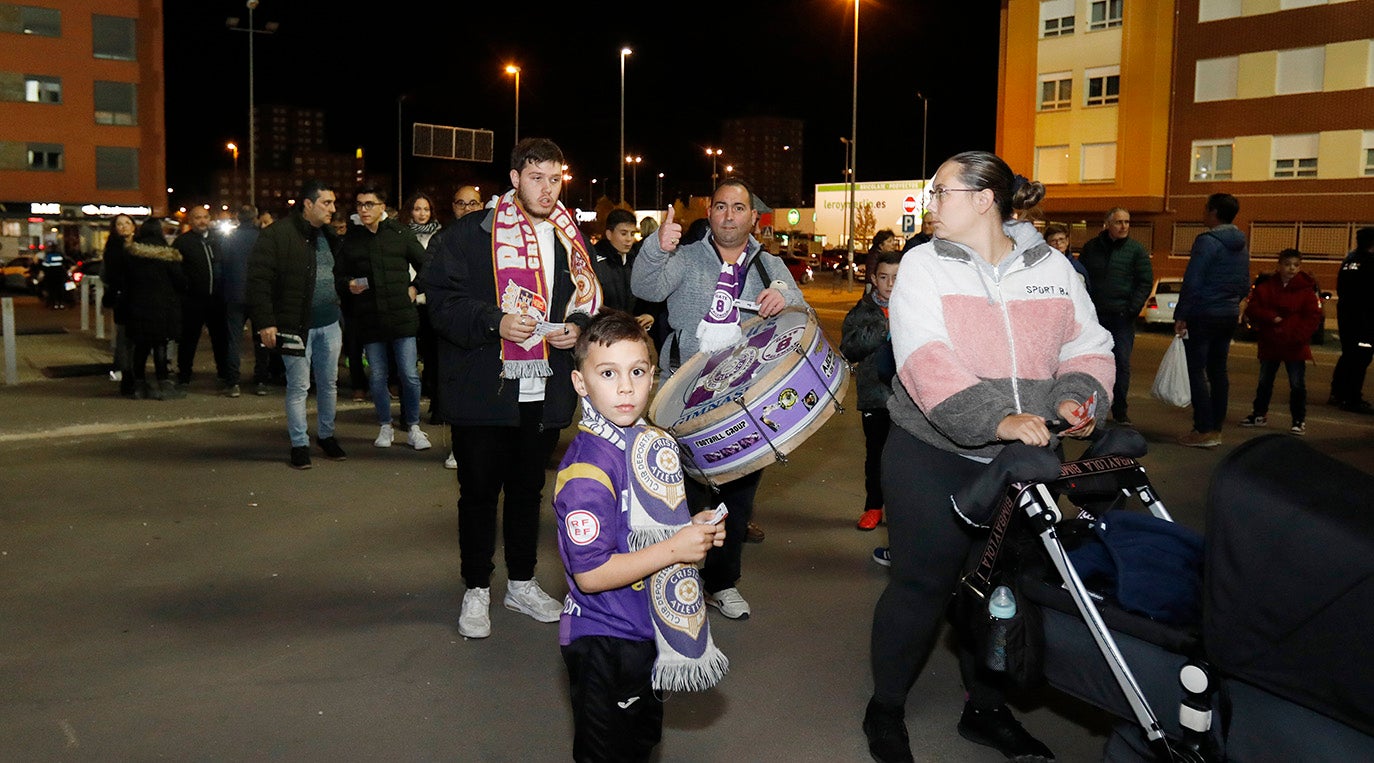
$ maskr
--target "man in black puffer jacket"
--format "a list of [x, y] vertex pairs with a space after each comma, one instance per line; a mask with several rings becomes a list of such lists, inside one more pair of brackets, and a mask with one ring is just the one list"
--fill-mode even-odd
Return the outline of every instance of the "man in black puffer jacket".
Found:
[[250, 318], [265, 348], [278, 350], [282, 354], [287, 377], [286, 414], [291, 445], [290, 466], [299, 469], [311, 468], [306, 412], [306, 401], [312, 369], [316, 385], [317, 421], [317, 442], [328, 458], [343, 461], [345, 454], [334, 436], [338, 362], [342, 344], [339, 303], [334, 274], [338, 240], [328, 225], [335, 211], [335, 195], [325, 182], [311, 178], [302, 189], [298, 210], [263, 230], [250, 256], [247, 293]]
[[1119, 424], [1129, 424], [1127, 396], [1129, 392], [1131, 364], [1137, 317], [1149, 297], [1154, 278], [1150, 254], [1141, 243], [1129, 236], [1130, 212], [1117, 206], [1107, 212], [1102, 231], [1083, 245], [1079, 260], [1087, 272], [1087, 282], [1100, 324], [1112, 334], [1116, 371], [1111, 403], [1112, 418]]
[[385, 190], [373, 185], [366, 185], [356, 190], [355, 201], [359, 224], [350, 227], [343, 241], [336, 275], [341, 290], [346, 289], [353, 295], [350, 312], [344, 320], [353, 322], [352, 330], [363, 344], [368, 363], [370, 392], [376, 411], [380, 431], [373, 445], [390, 448], [394, 438], [388, 380], [390, 358], [395, 358], [401, 390], [402, 425], [407, 429], [409, 442], [416, 451], [432, 447], [428, 437], [419, 427], [421, 390], [418, 370], [416, 337], [419, 329], [419, 316], [415, 303], [417, 292], [410, 273], [422, 271], [426, 257], [424, 249], [410, 230], [385, 214]]

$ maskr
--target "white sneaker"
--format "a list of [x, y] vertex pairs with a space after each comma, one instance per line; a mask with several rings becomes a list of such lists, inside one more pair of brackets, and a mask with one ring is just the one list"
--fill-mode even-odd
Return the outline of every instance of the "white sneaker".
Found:
[[413, 448], [418, 451], [422, 450], [426, 450], [431, 447], [431, 443], [428, 437], [420, 428], [418, 424], [409, 426], [408, 439]]
[[491, 623], [489, 614], [490, 594], [490, 588], [471, 588], [465, 593], [458, 622], [459, 634], [467, 638], [485, 638], [489, 636], [491, 631]]
[[706, 603], [718, 609], [722, 615], [730, 619], [741, 620], [748, 619], [751, 613], [750, 605], [743, 598], [737, 588], [731, 587], [712, 594], [707, 594]]
[[540, 622], [551, 623], [558, 621], [563, 608], [562, 604], [546, 594], [540, 587], [536, 580], [532, 579], [527, 581], [508, 580], [507, 592], [504, 599], [504, 604], [508, 609], [527, 615]]
[[456, 470], [458, 466], [454, 453], [451, 450], [444, 463], [444, 468], [451, 470]]
[[379, 434], [374, 441], [374, 446], [381, 448], [389, 448], [393, 444], [394, 438], [394, 430], [391, 424], [385, 424], [380, 426]]

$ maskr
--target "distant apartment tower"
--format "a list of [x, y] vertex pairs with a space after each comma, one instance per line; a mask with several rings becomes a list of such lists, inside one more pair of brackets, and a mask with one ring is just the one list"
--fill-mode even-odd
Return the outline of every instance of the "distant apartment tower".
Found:
[[1122, 205], [1133, 212], [1133, 235], [1152, 249], [1159, 274], [1181, 273], [1193, 238], [1202, 230], [1202, 208], [1209, 193], [1228, 192], [1241, 199], [1240, 225], [1250, 238], [1255, 272], [1269, 271], [1274, 254], [1287, 246], [1302, 249], [1324, 283], [1332, 283], [1335, 264], [1353, 245], [1353, 231], [1374, 216], [1374, 2], [1352, 0], [1003, 0], [998, 151], [1016, 170], [1045, 182], [1049, 191], [1042, 208], [1046, 219], [1071, 223], [1075, 248], [1099, 231], [1105, 210]]
[[735, 167], [737, 173], [747, 181], [761, 200], [773, 207], [802, 205], [803, 201], [802, 186], [803, 120], [788, 118], [757, 116], [725, 120], [722, 124], [722, 144], [724, 153], [718, 164], [717, 172], [722, 180], [726, 177], [725, 165]]
[[[253, 205], [279, 215], [287, 211], [290, 202], [295, 199], [306, 179], [319, 178], [334, 186], [337, 195], [342, 199], [350, 199], [353, 189], [364, 180], [365, 164], [361, 152], [349, 153], [329, 152], [326, 142], [326, 115], [322, 109], [266, 104], [257, 106], [255, 122], [257, 142], [256, 198]], [[246, 170], [241, 166], [237, 172], [216, 172], [215, 181], [223, 204], [230, 206], [242, 203], [249, 195], [249, 178]]]
[[58, 247], [69, 255], [87, 254], [102, 249], [108, 220], [119, 210], [161, 214], [167, 213], [164, 107], [163, 20], [162, 1], [114, 2], [107, 0], [31, 0], [24, 4], [0, 3], [0, 249], [0, 257], [10, 258], [18, 250]]

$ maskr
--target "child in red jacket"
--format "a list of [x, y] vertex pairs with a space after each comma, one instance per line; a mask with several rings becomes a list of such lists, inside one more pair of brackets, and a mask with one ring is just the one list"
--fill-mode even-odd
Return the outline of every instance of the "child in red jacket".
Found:
[[1240, 422], [1244, 427], [1262, 427], [1267, 425], [1267, 412], [1279, 364], [1284, 363], [1290, 386], [1291, 434], [1305, 435], [1306, 390], [1305, 385], [1305, 362], [1312, 358], [1310, 340], [1321, 320], [1320, 298], [1313, 278], [1301, 270], [1302, 255], [1297, 249], [1286, 249], [1279, 253], [1277, 272], [1258, 281], [1252, 291], [1244, 314], [1258, 334], [1258, 354], [1260, 368], [1257, 391], [1251, 414]]

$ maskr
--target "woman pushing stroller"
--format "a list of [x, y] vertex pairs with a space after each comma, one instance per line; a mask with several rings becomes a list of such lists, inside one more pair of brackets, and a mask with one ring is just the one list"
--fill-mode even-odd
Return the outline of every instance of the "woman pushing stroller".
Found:
[[[1097, 322], [1090, 298], [1070, 263], [1047, 245], [1031, 223], [1013, 219], [1013, 211], [1033, 208], [1044, 196], [1043, 184], [1014, 175], [1003, 160], [987, 152], [964, 152], [942, 163], [933, 181], [928, 204], [936, 238], [912, 250], [902, 262], [890, 307], [891, 328], [898, 373], [889, 410], [893, 425], [884, 450], [882, 470], [892, 564], [890, 581], [875, 608], [870, 645], [874, 690], [862, 723], [873, 757], [880, 761], [913, 761], [904, 719], [906, 698], [935, 644], [948, 603], [972, 546], [981, 536], [952, 509], [951, 496], [981, 473], [1007, 442], [1046, 447], [1058, 444], [1045, 420], [1066, 421], [1065, 436], [1088, 437], [1095, 427], [1096, 400], [1105, 412], [1115, 373], [1110, 336]], [[988, 670], [963, 646], [958, 657], [967, 698], [958, 727], [959, 735], [1021, 761], [1054, 760], [1052, 752], [1023, 728], [1006, 707], [999, 675]]]

